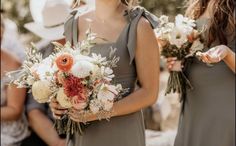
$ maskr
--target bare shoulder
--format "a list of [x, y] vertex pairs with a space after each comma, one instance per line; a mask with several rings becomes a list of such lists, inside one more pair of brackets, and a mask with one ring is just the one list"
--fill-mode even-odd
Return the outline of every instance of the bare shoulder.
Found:
[[89, 11], [80, 15], [79, 16], [80, 20], [85, 21], [83, 20], [92, 19], [91, 17], [94, 12], [95, 11]]
[[153, 30], [150, 23], [146, 18], [142, 17], [141, 17], [138, 23], [137, 29], [139, 33], [140, 32], [146, 31], [144, 32], [149, 31], [153, 31]]
[[[156, 39], [155, 34], [150, 22], [145, 18], [143, 17], [141, 18], [140, 19], [138, 23], [137, 30], [137, 44], [138, 48], [137, 50], [151, 50], [149, 51], [157, 50], [158, 46]], [[140, 48], [146, 48], [144, 49], [139, 49]], [[144, 52], [147, 53], [147, 52], [148, 51]], [[147, 49], [148, 48], [150, 49]]]
[[142, 19], [141, 17], [138, 23], [137, 30], [137, 35], [138, 39], [142, 39], [141, 43], [142, 41], [143, 43], [146, 42], [156, 41], [154, 31], [151, 25], [151, 24], [146, 18], [142, 17]]

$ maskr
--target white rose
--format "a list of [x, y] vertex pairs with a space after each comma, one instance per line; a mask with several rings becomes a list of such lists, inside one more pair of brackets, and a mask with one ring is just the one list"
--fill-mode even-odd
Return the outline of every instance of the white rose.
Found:
[[68, 97], [65, 95], [63, 87], [62, 89], [61, 87], [57, 93], [57, 97], [56, 98], [60, 105], [65, 108], [71, 108], [72, 106], [72, 104]]
[[102, 66], [101, 69], [101, 73], [104, 79], [108, 81], [109, 81], [113, 80], [111, 79], [115, 77], [113, 73], [113, 70], [111, 68]]
[[77, 62], [73, 65], [71, 69], [71, 73], [75, 76], [79, 78], [84, 78], [89, 76], [92, 72], [94, 68], [94, 66], [91, 62], [85, 61], [79, 61]]
[[32, 94], [35, 100], [40, 103], [45, 103], [49, 100], [49, 96], [53, 93], [52, 92], [50, 89], [50, 82], [46, 81], [36, 81], [32, 86]]

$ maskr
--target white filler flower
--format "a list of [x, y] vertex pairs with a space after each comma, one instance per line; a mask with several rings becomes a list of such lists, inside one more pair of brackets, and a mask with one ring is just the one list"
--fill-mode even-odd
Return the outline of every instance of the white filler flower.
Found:
[[178, 14], [175, 18], [175, 24], [178, 29], [183, 33], [187, 34], [187, 35], [191, 33], [193, 30], [193, 29], [196, 25], [195, 21], [186, 17], [182, 16], [184, 15]]
[[103, 84], [100, 89], [97, 96], [98, 99], [105, 102], [110, 101], [114, 101], [115, 98], [118, 93], [116, 89], [116, 86], [111, 85]]

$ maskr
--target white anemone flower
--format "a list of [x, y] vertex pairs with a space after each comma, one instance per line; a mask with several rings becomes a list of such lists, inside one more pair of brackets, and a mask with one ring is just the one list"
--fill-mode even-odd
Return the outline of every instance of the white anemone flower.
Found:
[[187, 35], [191, 33], [193, 30], [193, 29], [196, 25], [195, 20], [189, 19], [188, 17], [184, 17], [184, 16], [180, 14], [176, 16], [175, 19], [175, 24], [178, 29], [182, 31], [180, 32], [187, 34]]
[[79, 78], [84, 78], [90, 76], [93, 71], [94, 67], [94, 66], [91, 62], [87, 61], [83, 60], [85, 61], [80, 60], [82, 61], [78, 61], [73, 65], [71, 69], [71, 73], [75, 76]]
[[187, 42], [187, 35], [180, 32], [178, 28], [174, 29], [173, 30], [170, 34], [169, 37], [169, 41], [171, 45], [175, 45], [179, 48], [181, 48], [182, 45]]

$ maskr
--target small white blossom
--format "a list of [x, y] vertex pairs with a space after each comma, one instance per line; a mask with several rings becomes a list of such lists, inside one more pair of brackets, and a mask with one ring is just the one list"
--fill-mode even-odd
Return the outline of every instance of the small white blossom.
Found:
[[111, 101], [107, 101], [103, 102], [103, 110], [107, 111], [111, 111], [112, 108], [114, 103]]
[[184, 16], [180, 14], [176, 16], [175, 20], [175, 24], [178, 29], [183, 33], [187, 34], [187, 35], [191, 33], [193, 30], [193, 29], [196, 25], [195, 21], [191, 19], [187, 18], [189, 17], [184, 17]]
[[164, 15], [163, 15], [158, 19], [160, 20], [160, 24], [161, 26], [169, 22], [169, 20], [168, 16]]
[[92, 53], [92, 57], [94, 60], [96, 64], [101, 64], [106, 61], [106, 57], [102, 57], [101, 54], [98, 54]]
[[62, 89], [61, 87], [57, 93], [57, 97], [56, 98], [60, 105], [65, 108], [71, 108], [72, 106], [72, 104], [69, 98], [65, 95], [63, 87]]
[[102, 107], [102, 102], [101, 101], [97, 99], [94, 99], [90, 101], [89, 107], [91, 111], [93, 114], [97, 114], [100, 110]]
[[97, 98], [102, 101], [114, 101], [115, 98], [118, 93], [116, 89], [116, 86], [111, 85], [103, 84], [100, 89], [98, 93]]
[[101, 69], [101, 73], [105, 80], [106, 79], [108, 81], [110, 81], [115, 77], [113, 73], [113, 70], [111, 68], [102, 66]]
[[38, 76], [40, 80], [49, 80], [53, 79], [53, 75], [56, 71], [56, 69], [52, 67], [52, 60], [49, 56], [48, 58], [46, 58], [40, 63], [33, 65], [30, 70], [31, 70], [31, 73], [36, 73]]

